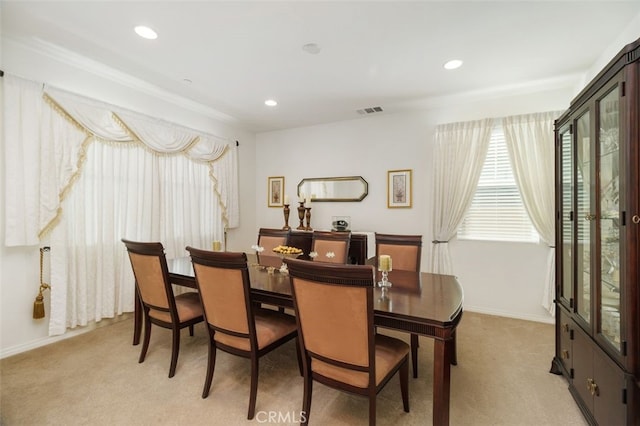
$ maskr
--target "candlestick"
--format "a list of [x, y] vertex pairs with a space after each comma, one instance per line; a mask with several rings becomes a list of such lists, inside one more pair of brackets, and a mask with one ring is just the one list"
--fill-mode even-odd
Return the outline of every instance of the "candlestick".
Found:
[[389, 271], [392, 271], [392, 260], [390, 255], [379, 255], [378, 268], [381, 272], [382, 278], [380, 282], [378, 282], [378, 286], [382, 288], [383, 294], [393, 285], [388, 279], [388, 275]]
[[289, 225], [288, 224], [290, 213], [290, 211], [289, 204], [285, 202], [284, 207], [283, 214], [284, 212], [284, 219], [285, 223], [282, 229], [285, 230], [289, 230], [291, 229]]
[[299, 202], [299, 206], [297, 209], [300, 222], [299, 226], [296, 228], [299, 230], [305, 230], [304, 221], [305, 215], [305, 211], [304, 202], [300, 201], [302, 202]]
[[305, 230], [311, 231], [312, 229], [310, 224], [311, 222], [311, 207], [307, 207], [306, 209], [305, 207], [306, 213], [306, 222], [307, 224]]
[[379, 260], [378, 269], [381, 271], [387, 271], [387, 272], [392, 270], [392, 260], [390, 255], [381, 255], [379, 256]]

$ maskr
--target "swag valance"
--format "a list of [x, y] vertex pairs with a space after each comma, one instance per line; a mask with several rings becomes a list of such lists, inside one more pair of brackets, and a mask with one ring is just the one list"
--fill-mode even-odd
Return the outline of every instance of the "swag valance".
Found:
[[122, 144], [141, 144], [147, 149], [163, 155], [185, 155], [191, 160], [208, 164], [212, 181], [222, 209], [224, 223], [229, 229], [239, 225], [238, 190], [236, 151], [228, 139], [184, 127], [119, 107], [6, 74], [4, 80], [6, 195], [6, 246], [39, 245], [40, 238], [54, 226], [65, 196], [81, 172], [87, 145], [93, 140]]

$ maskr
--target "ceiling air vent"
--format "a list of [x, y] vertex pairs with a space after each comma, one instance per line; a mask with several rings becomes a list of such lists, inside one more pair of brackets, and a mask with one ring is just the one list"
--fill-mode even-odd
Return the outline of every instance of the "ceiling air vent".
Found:
[[374, 107], [370, 107], [356, 110], [360, 115], [363, 115], [376, 113], [383, 112], [383, 111], [382, 107], [378, 106]]

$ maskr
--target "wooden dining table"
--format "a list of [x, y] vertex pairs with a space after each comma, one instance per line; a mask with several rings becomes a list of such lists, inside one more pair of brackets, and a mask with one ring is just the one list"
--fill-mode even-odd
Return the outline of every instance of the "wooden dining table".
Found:
[[[434, 343], [433, 388], [433, 426], [449, 425], [450, 401], [450, 367], [457, 364], [455, 333], [463, 313], [463, 290], [455, 276], [409, 271], [393, 270], [388, 273], [388, 278], [392, 285], [388, 290], [383, 291], [377, 286], [374, 290], [374, 323], [376, 327], [417, 334], [433, 338]], [[271, 271], [257, 264], [255, 255], [247, 253], [251, 284], [251, 297], [256, 302], [286, 308], [293, 308], [293, 303], [289, 275], [276, 269]], [[174, 284], [197, 289], [190, 256], [167, 260], [170, 281]], [[136, 312], [136, 331], [134, 331], [134, 344], [138, 343], [142, 321], [142, 315]]]

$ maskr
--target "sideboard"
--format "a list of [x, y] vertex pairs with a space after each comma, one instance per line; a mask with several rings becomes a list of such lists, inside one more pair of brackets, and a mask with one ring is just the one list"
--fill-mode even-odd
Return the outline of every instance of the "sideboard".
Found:
[[[370, 263], [375, 256], [375, 244], [374, 233], [364, 232], [352, 232], [349, 253], [349, 263], [354, 264], [365, 264]], [[309, 259], [308, 255], [311, 250], [313, 231], [291, 230], [287, 245], [299, 248], [303, 251], [304, 255], [299, 258], [303, 259]]]

